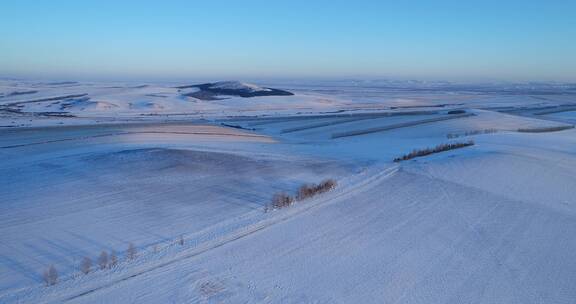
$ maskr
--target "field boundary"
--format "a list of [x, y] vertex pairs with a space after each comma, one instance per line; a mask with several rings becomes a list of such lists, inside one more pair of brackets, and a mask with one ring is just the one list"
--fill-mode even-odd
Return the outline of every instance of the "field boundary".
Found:
[[331, 136], [332, 139], [362, 135], [391, 130], [401, 128], [414, 126], [422, 124], [430, 123], [448, 120], [469, 117], [476, 115], [472, 113], [467, 113], [465, 114], [460, 114], [450, 115], [446, 116], [415, 121], [400, 123], [379, 127], [343, 132], [333, 133]]

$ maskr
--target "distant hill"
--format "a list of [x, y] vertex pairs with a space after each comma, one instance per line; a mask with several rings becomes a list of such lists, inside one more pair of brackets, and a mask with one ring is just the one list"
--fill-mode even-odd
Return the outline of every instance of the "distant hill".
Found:
[[290, 96], [295, 94], [284, 90], [264, 87], [261, 87], [257, 85], [235, 81], [223, 81], [221, 82], [207, 83], [194, 85], [180, 86], [176, 88], [181, 89], [186, 89], [195, 88], [199, 90], [182, 94], [184, 95], [197, 98], [207, 100], [219, 99], [218, 96], [237, 96], [246, 98], [264, 96]]

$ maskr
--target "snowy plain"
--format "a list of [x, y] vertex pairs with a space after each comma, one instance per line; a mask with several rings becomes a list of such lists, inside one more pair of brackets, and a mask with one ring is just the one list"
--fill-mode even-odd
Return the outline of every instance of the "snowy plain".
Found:
[[[429, 85], [413, 87], [367, 84], [276, 84], [294, 92], [295, 96], [231, 97], [208, 101], [184, 96], [173, 84], [48, 83], [7, 80], [0, 82], [0, 303], [503, 303], [575, 303], [576, 241], [572, 236], [576, 233], [576, 130], [572, 128], [573, 112], [564, 110], [576, 105], [576, 96], [568, 90], [510, 92], [508, 88], [468, 89]], [[283, 209], [264, 212], [274, 192], [294, 193], [304, 183], [316, 183], [331, 177], [339, 183], [335, 190]], [[476, 145], [399, 163], [391, 160], [411, 150], [472, 139]], [[116, 252], [121, 262], [110, 269], [99, 270], [96, 261], [101, 251]], [[41, 273], [53, 264], [59, 272], [58, 285], [44, 286]], [[79, 264], [87, 256], [95, 262], [89, 275], [81, 274]], [[138, 249], [137, 259], [128, 260], [124, 253], [130, 242]], [[558, 127], [565, 130], [550, 132], [522, 132], [518, 130], [545, 130]]]

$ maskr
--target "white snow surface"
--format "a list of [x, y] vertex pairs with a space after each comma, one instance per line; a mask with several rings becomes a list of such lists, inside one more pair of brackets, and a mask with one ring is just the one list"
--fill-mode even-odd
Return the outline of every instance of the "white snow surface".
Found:
[[254, 84], [237, 81], [220, 81], [222, 82], [217, 82], [212, 84], [210, 87], [212, 88], [219, 89], [240, 90], [245, 90], [251, 92], [270, 91], [270, 89], [261, 87], [257, 85]]
[[[538, 133], [522, 133], [517, 130], [570, 126], [573, 112], [534, 116], [537, 109], [569, 105], [571, 98], [497, 95], [476, 96], [446, 93], [423, 94], [419, 91], [387, 94], [373, 89], [349, 88], [332, 88], [335, 93], [309, 89], [294, 96], [256, 98], [256, 104], [239, 99], [210, 101], [182, 100], [176, 89], [166, 85], [133, 86], [110, 84], [40, 84], [4, 81], [0, 105], [58, 96], [89, 94], [65, 99], [24, 103], [20, 113], [2, 112], [0, 140], [0, 303], [512, 303], [574, 303], [576, 272], [576, 200], [576, 129]], [[294, 193], [301, 184], [318, 182], [330, 177], [338, 182], [336, 189], [280, 210], [264, 211], [274, 192]], [[398, 163], [391, 160], [414, 149], [473, 139], [476, 145]], [[98, 269], [97, 259], [101, 251], [116, 252], [121, 261], [111, 269]], [[60, 275], [57, 285], [45, 287], [40, 274], [53, 264]], [[37, 115], [59, 107], [68, 102], [75, 118]], [[93, 270], [85, 276], [78, 269], [83, 256], [94, 261]], [[130, 242], [138, 249], [137, 257], [130, 261], [124, 253]], [[455, 116], [447, 111], [461, 108], [472, 116]], [[7, 95], [11, 92], [33, 91], [37, 93]], [[348, 132], [355, 136], [333, 137]]]

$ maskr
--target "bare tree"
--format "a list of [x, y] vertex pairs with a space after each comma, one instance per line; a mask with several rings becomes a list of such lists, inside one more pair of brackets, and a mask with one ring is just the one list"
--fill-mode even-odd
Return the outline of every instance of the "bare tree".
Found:
[[43, 275], [43, 279], [46, 285], [47, 286], [51, 286], [56, 284], [58, 279], [58, 274], [54, 266], [55, 265], [50, 265], [48, 269], [44, 271]]
[[296, 195], [296, 200], [300, 201], [305, 199], [311, 196], [312, 191], [312, 187], [311, 186], [306, 184], [307, 185], [302, 185], [298, 190], [297, 194]]
[[271, 209], [279, 209], [290, 206], [294, 201], [294, 198], [286, 194], [287, 193], [279, 192], [281, 193], [277, 193], [273, 196], [271, 205]]
[[90, 273], [92, 265], [92, 262], [90, 258], [88, 257], [84, 257], [81, 263], [81, 272], [85, 274], [86, 274]]
[[115, 267], [118, 263], [118, 259], [115, 251], [112, 251], [110, 255], [110, 257], [108, 267], [111, 268]]
[[101, 270], [107, 269], [106, 268], [108, 264], [108, 254], [106, 251], [102, 251], [98, 259], [98, 263], [100, 267]]
[[136, 257], [137, 251], [133, 243], [129, 243], [128, 248], [126, 254], [126, 255], [129, 260], [133, 260]]

